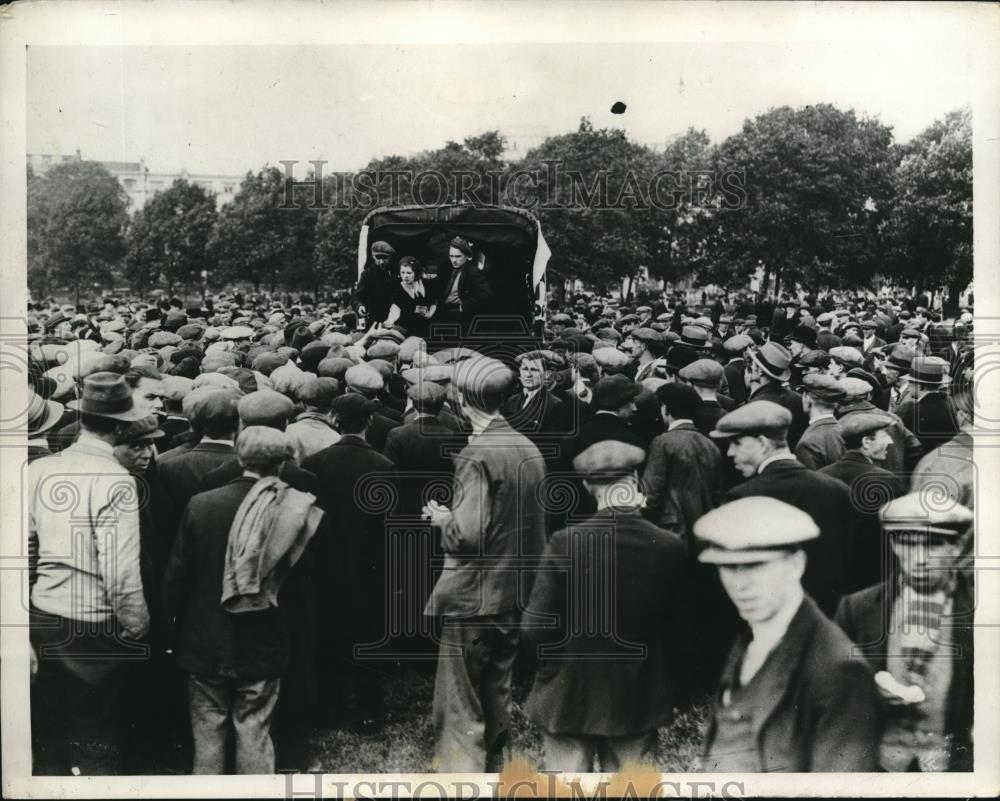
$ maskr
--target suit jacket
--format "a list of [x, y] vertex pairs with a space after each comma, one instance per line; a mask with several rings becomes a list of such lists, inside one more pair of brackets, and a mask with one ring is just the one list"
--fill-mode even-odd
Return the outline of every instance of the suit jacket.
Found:
[[302, 467], [316, 477], [318, 503], [329, 516], [330, 522], [325, 532], [318, 533], [316, 539], [317, 571], [337, 579], [332, 584], [321, 588], [320, 614], [326, 626], [354, 632], [366, 642], [384, 635], [387, 567], [386, 558], [386, 519], [394, 510], [397, 497], [395, 467], [391, 461], [377, 452], [363, 439], [355, 435], [345, 435], [336, 443], [306, 459]]
[[837, 420], [833, 416], [817, 420], [809, 424], [795, 448], [795, 455], [798, 460], [810, 469], [817, 470], [833, 463], [840, 459], [844, 452], [844, 442], [838, 430]]
[[689, 547], [693, 547], [693, 525], [698, 518], [717, 506], [722, 495], [722, 457], [716, 444], [699, 432], [692, 423], [681, 422], [677, 427], [658, 436], [650, 445], [643, 481], [648, 513], [659, 526], [677, 532]]
[[774, 382], [768, 382], [758, 388], [750, 394], [748, 401], [763, 400], [771, 401], [787, 408], [792, 414], [792, 421], [787, 435], [789, 447], [794, 450], [802, 434], [808, 426], [808, 417], [804, 411], [801, 395]]
[[[462, 273], [459, 279], [458, 292], [462, 307], [462, 317], [469, 321], [476, 314], [482, 311], [491, 296], [491, 289], [484, 273], [474, 263], [469, 262], [462, 269]], [[441, 296], [438, 302], [438, 309], [443, 310], [450, 291], [454, 272], [450, 265], [443, 271], [441, 285]]]
[[[952, 607], [952, 617], [941, 623], [952, 627], [950, 636], [960, 655], [952, 661], [953, 673], [948, 695], [945, 722], [946, 731], [956, 739], [950, 771], [971, 771], [973, 767], [972, 731], [974, 707], [973, 638], [974, 593], [967, 574], [959, 571]], [[898, 590], [898, 583], [894, 580], [884, 581], [843, 598], [836, 611], [835, 620], [849, 637], [860, 649], [876, 672], [886, 669], [891, 615]]]
[[[179, 511], [183, 510], [192, 496], [207, 489], [221, 486], [242, 473], [233, 445], [213, 442], [200, 442], [184, 452], [158, 462], [159, 475], [167, 491], [173, 499]], [[230, 469], [228, 476], [223, 480], [213, 482], [210, 487], [205, 481], [206, 477], [218, 468], [227, 465], [236, 470]]]
[[545, 466], [538, 449], [525, 437], [510, 426], [502, 416], [497, 416], [480, 436], [475, 436], [456, 458], [454, 505], [442, 531], [446, 554], [442, 572], [429, 599], [425, 614], [458, 617], [490, 616], [523, 608], [529, 596], [533, 572], [529, 563], [541, 554], [545, 543], [545, 514], [537, 489], [545, 480]]
[[567, 455], [569, 461], [588, 447], [598, 442], [609, 440], [615, 440], [632, 444], [645, 450], [647, 446], [643, 439], [634, 431], [629, 422], [612, 412], [597, 411], [585, 422], [580, 427], [579, 432], [574, 439]]
[[[312, 494], [317, 495], [316, 475], [289, 461], [284, 463], [279, 472], [279, 477], [295, 489]], [[212, 489], [228, 484], [243, 473], [238, 459], [226, 462], [205, 475], [202, 480], [203, 490]]]
[[524, 392], [519, 392], [507, 399], [500, 411], [511, 427], [528, 437], [540, 450], [545, 452], [546, 462], [553, 471], [565, 460], [564, 452], [571, 441], [569, 414], [567, 408], [551, 390], [542, 387], [526, 405]]
[[745, 766], [748, 756], [759, 772], [871, 772], [876, 771], [881, 728], [880, 703], [871, 668], [851, 656], [851, 643], [841, 630], [821, 613], [814, 602], [806, 596], [786, 632], [749, 684], [742, 689], [746, 697], [739, 710], [723, 707], [721, 699], [726, 688], [738, 687], [739, 672], [750, 637], [749, 628], [739, 637], [727, 660], [707, 732], [703, 769], [712, 773], [733, 771], [733, 754], [713, 752], [722, 715], [750, 716], [749, 738], [736, 763]]
[[853, 541], [849, 527], [852, 521], [847, 511], [851, 502], [849, 491], [843, 483], [831, 477], [811, 470], [794, 459], [783, 459], [769, 463], [763, 470], [730, 490], [726, 495], [727, 500], [756, 496], [772, 497], [796, 507], [809, 514], [820, 529], [819, 537], [809, 542], [805, 549], [808, 558], [802, 586], [826, 614], [832, 614], [839, 599], [848, 588], [847, 562]]
[[372, 415], [372, 419], [366, 431], [365, 438], [374, 449], [379, 452], [383, 451], [389, 432], [402, 424], [402, 414], [398, 418], [390, 416], [388, 408], [383, 407]]
[[729, 390], [729, 394], [737, 403], [742, 404], [748, 399], [749, 393], [745, 383], [745, 372], [746, 366], [745, 359], [737, 358], [729, 361], [724, 367], [724, 376]]
[[[399, 474], [400, 496], [398, 512], [403, 515], [419, 516], [422, 508], [429, 498], [425, 498], [425, 492], [431, 488], [451, 488], [454, 472], [454, 456], [461, 451], [467, 442], [467, 438], [444, 426], [435, 417], [419, 417], [389, 431], [383, 455], [394, 464]], [[449, 496], [440, 494], [434, 496], [440, 502], [450, 506], [452, 501]]]
[[956, 415], [950, 399], [946, 394], [935, 392], [915, 401], [903, 421], [906, 426], [920, 441], [924, 455], [952, 439], [960, 432]]
[[[288, 663], [288, 631], [280, 605], [259, 611], [234, 614], [224, 610], [220, 603], [229, 531], [238, 508], [257, 480], [239, 476], [223, 486], [194, 496], [185, 510], [164, 578], [163, 601], [166, 620], [176, 627], [176, 661], [180, 668], [195, 675], [239, 679], [251, 681], [279, 677]], [[287, 582], [295, 581], [294, 569]]]
[[[920, 441], [905, 424], [897, 414], [887, 413], [895, 419], [895, 424], [886, 429], [893, 441], [887, 453], [883, 468], [904, 479], [913, 470], [923, 453], [923, 447]], [[867, 401], [858, 401], [839, 406], [836, 414], [839, 419], [856, 412], [870, 412], [876, 410], [877, 406]]]
[[[636, 509], [602, 509], [586, 521], [555, 533], [547, 546], [523, 623], [523, 639], [537, 648], [540, 660], [525, 708], [526, 715], [546, 731], [560, 734], [616, 737], [636, 735], [669, 723], [683, 693], [683, 674], [689, 663], [689, 639], [686, 552], [679, 538], [643, 519]], [[614, 595], [604, 598], [613, 615], [610, 632], [585, 623], [586, 611], [573, 603], [576, 597], [599, 598], [603, 587], [612, 587]]]
[[853, 541], [848, 565], [849, 587], [852, 591], [877, 583], [885, 577], [892, 563], [891, 553], [886, 551], [887, 544], [882, 534], [878, 511], [886, 503], [906, 493], [902, 478], [874, 464], [857, 450], [849, 450], [836, 462], [822, 468], [820, 472], [842, 481], [850, 490]]
[[865, 345], [861, 348], [863, 355], [867, 355], [872, 349], [884, 347], [887, 344], [885, 340], [877, 336], [875, 336], [870, 344]]
[[398, 285], [391, 272], [371, 263], [364, 269], [358, 282], [355, 294], [355, 302], [362, 304], [366, 307], [368, 323], [384, 321], [388, 314], [393, 293]]

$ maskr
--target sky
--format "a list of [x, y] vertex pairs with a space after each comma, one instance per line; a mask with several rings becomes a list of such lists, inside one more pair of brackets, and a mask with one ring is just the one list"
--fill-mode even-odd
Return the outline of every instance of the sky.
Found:
[[[497, 128], [523, 152], [546, 136], [574, 131], [585, 114], [596, 127], [621, 127], [635, 141], [657, 146], [690, 127], [704, 128], [715, 142], [737, 132], [745, 119], [777, 106], [828, 103], [874, 117], [893, 127], [896, 141], [905, 141], [951, 110], [971, 102], [968, 88], [974, 66], [970, 52], [944, 44], [901, 42], [824, 42], [545, 44], [250, 46], [29, 46], [27, 57], [27, 148], [30, 153], [72, 154], [77, 148], [87, 160], [145, 161], [150, 170], [236, 175], [287, 159], [327, 159], [326, 171], [360, 169], [372, 158], [429, 149]], [[623, 115], [609, 113], [616, 100], [628, 105]]]

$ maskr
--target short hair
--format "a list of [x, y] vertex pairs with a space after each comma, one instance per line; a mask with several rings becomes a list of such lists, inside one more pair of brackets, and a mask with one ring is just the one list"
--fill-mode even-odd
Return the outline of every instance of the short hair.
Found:
[[413, 271], [417, 280], [422, 279], [424, 271], [421, 262], [416, 257], [410, 256], [406, 256], [401, 259], [399, 263], [399, 268], [408, 267]]
[[239, 461], [244, 468], [263, 474], [272, 472], [283, 462], [293, 458], [295, 453], [293, 444], [285, 432], [265, 426], [254, 426], [245, 427], [236, 440], [236, 450]]
[[370, 425], [374, 413], [370, 411], [363, 414], [353, 414], [341, 412], [337, 412], [337, 427], [342, 434], [358, 434]]

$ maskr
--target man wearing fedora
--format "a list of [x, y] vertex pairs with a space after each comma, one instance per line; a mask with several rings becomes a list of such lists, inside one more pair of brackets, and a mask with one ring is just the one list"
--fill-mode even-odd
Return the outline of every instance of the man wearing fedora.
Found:
[[785, 386], [791, 376], [790, 368], [792, 357], [789, 351], [783, 346], [775, 342], [766, 342], [761, 346], [751, 351], [746, 363], [745, 382], [749, 392], [748, 403], [756, 401], [769, 401], [782, 406], [790, 412], [792, 417], [787, 434], [790, 448], [795, 448], [808, 423], [801, 396]]
[[909, 379], [914, 389], [914, 403], [903, 419], [904, 424], [915, 435], [922, 445], [924, 454], [928, 453], [957, 435], [959, 430], [956, 414], [946, 390], [949, 381], [946, 361], [937, 357], [915, 357], [912, 362]]
[[973, 523], [973, 511], [953, 501], [943, 506], [926, 503], [922, 493], [911, 493], [890, 502], [880, 510], [881, 523], [898, 566], [897, 574], [843, 599], [834, 618], [867, 658], [876, 673], [875, 680], [888, 712], [879, 752], [881, 768], [888, 771], [916, 772], [967, 771], [973, 770], [973, 626], [974, 592], [970, 572], [960, 568], [961, 538]]
[[64, 411], [63, 404], [44, 398], [28, 387], [29, 398], [27, 418], [28, 431], [27, 454], [29, 463], [51, 454], [50, 448], [45, 433], [55, 427], [61, 421]]
[[57, 456], [38, 459], [29, 466], [29, 527], [38, 544], [38, 574], [31, 592], [31, 641], [39, 666], [32, 695], [33, 747], [36, 773], [51, 775], [110, 775], [119, 770], [119, 743], [116, 731], [121, 699], [120, 676], [127, 661], [148, 659], [148, 646], [140, 642], [149, 630], [149, 613], [143, 591], [140, 561], [139, 496], [134, 478], [115, 459], [114, 446], [122, 426], [147, 416], [136, 408], [124, 376], [99, 371], [84, 379], [82, 397], [68, 404], [82, 416], [79, 439]]

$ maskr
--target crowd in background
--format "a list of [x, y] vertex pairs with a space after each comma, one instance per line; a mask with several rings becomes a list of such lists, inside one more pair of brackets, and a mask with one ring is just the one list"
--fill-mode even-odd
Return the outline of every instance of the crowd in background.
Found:
[[973, 486], [973, 309], [943, 319], [924, 298], [828, 292], [753, 302], [746, 292], [723, 293], [692, 306], [665, 292], [632, 306], [587, 295], [548, 304], [542, 340], [518, 350], [465, 337], [488, 288], [476, 274], [471, 242], [452, 241], [452, 269], [438, 286], [424, 281], [421, 263], [379, 242], [350, 304], [225, 292], [189, 308], [176, 299], [107, 298], [79, 307], [32, 302], [28, 315], [30, 405], [28, 415], [33, 754], [36, 774], [164, 771], [263, 773], [319, 768], [308, 742], [313, 723], [376, 734], [385, 723], [385, 687], [399, 664], [437, 653], [434, 699], [435, 770], [479, 772], [496, 765], [509, 747], [511, 676], [532, 682], [525, 711], [541, 730], [548, 769], [610, 770], [655, 751], [656, 732], [695, 699], [712, 699], [703, 763], [705, 770], [961, 770], [972, 765], [972, 666], [970, 630]]

